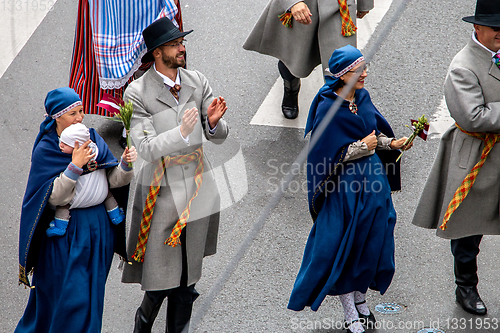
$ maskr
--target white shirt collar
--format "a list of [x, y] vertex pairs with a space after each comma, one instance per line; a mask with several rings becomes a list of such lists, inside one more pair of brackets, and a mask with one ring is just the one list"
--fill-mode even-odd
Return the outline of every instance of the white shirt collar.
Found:
[[175, 82], [171, 80], [171, 79], [159, 72], [156, 68], [155, 64], [153, 64], [154, 69], [159, 76], [163, 79], [165, 85], [166, 85], [170, 88], [171, 88], [176, 84], [180, 85], [180, 80], [179, 71], [177, 68], [177, 73]]
[[492, 57], [499, 53], [500, 53], [500, 49], [498, 52], [495, 52], [489, 49], [481, 43], [478, 40], [476, 36], [475, 31], [473, 31], [472, 34], [472, 39], [479, 45], [486, 50], [491, 53]]

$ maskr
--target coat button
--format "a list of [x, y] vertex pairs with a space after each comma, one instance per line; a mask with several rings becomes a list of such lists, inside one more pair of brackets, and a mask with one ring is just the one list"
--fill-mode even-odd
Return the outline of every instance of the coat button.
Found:
[[190, 168], [187, 166], [185, 166], [184, 169], [187, 170]]

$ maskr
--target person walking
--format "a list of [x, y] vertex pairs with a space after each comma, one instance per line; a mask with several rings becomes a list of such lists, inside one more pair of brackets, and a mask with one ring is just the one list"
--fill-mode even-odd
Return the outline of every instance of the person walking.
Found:
[[[39, 332], [56, 333], [63, 332], [92, 333], [101, 332], [106, 280], [111, 266], [114, 251], [125, 259], [125, 222], [115, 225], [110, 218], [104, 203], [110, 190], [115, 190], [114, 194], [122, 207], [126, 208], [127, 186], [134, 175], [133, 169], [128, 167], [128, 162], [136, 161], [137, 153], [134, 147], [124, 149], [120, 162], [115, 158], [104, 141], [93, 128], [88, 131], [90, 139], [80, 146], [77, 140], [71, 155], [61, 151], [60, 140], [61, 133], [73, 124], [80, 124], [84, 117], [82, 101], [77, 93], [68, 86], [50, 91], [45, 100], [46, 119], [42, 122], [33, 147], [30, 172], [22, 207], [19, 240], [19, 282], [31, 287], [25, 311], [16, 328], [15, 333], [32, 333]], [[64, 233], [50, 232], [54, 219], [56, 206], [70, 205]], [[27, 277], [31, 271], [33, 275], [31, 283]], [[89, 148], [92, 141], [96, 149]]]
[[[345, 327], [351, 333], [363, 333], [365, 328], [374, 328], [375, 318], [367, 306], [365, 295], [369, 287], [384, 294], [391, 282], [395, 270], [394, 257], [394, 231], [396, 215], [391, 196], [391, 190], [400, 190], [400, 176], [396, 161], [400, 149], [408, 149], [412, 144], [405, 145], [406, 137], [396, 139], [388, 122], [372, 103], [369, 93], [364, 87], [367, 71], [365, 59], [358, 49], [348, 45], [334, 51], [329, 62], [329, 68], [332, 75], [325, 78], [326, 82], [312, 102], [305, 133], [311, 132], [311, 141], [318, 140], [309, 148], [307, 175], [309, 209], [314, 222], [305, 247], [303, 258], [289, 301], [288, 308], [299, 312], [307, 306], [316, 311], [327, 295], [338, 295], [344, 309]], [[323, 132], [318, 130], [322, 125], [330, 108], [339, 97], [343, 101]], [[344, 91], [350, 80], [355, 81], [349, 92]]]
[[131, 125], [130, 135], [140, 157], [137, 188], [135, 194], [128, 245], [128, 250], [130, 265], [125, 265], [122, 277], [123, 283], [140, 283], [145, 293], [142, 303], [136, 311], [134, 333], [149, 333], [163, 301], [167, 297], [167, 333], [187, 332], [192, 310], [193, 303], [198, 296], [195, 285], [201, 276], [203, 258], [216, 252], [219, 219], [220, 199], [211, 165], [203, 151], [203, 139], [220, 145], [227, 137], [229, 129], [222, 117], [228, 108], [223, 97], [214, 98], [209, 82], [201, 72], [184, 69], [185, 55], [184, 37], [193, 30], [182, 32], [167, 18], [161, 18], [150, 25], [142, 32], [148, 51], [142, 58], [142, 62], [154, 61], [153, 66], [142, 76], [130, 84], [125, 92], [124, 99], [132, 102], [134, 110]]
[[450, 64], [444, 86], [445, 99], [452, 118], [456, 121], [442, 136], [438, 152], [413, 218], [413, 224], [425, 228], [437, 229], [437, 236], [451, 240], [451, 249], [454, 259], [454, 269], [456, 288], [456, 300], [465, 311], [478, 315], [486, 315], [487, 309], [478, 292], [477, 256], [483, 235], [500, 235], [499, 210], [500, 188], [500, 148], [494, 144], [500, 140], [500, 0], [477, 0], [475, 15], [464, 17], [463, 21], [474, 24], [474, 30], [468, 43], [454, 58]]

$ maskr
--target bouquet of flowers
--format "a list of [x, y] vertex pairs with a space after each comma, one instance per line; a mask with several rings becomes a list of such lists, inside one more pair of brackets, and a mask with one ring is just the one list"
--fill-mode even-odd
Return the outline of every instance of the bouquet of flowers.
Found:
[[[130, 148], [130, 140], [129, 136], [130, 130], [131, 119], [133, 111], [133, 106], [131, 101], [126, 103], [122, 100], [105, 93], [104, 92], [101, 101], [96, 105], [107, 110], [112, 117], [107, 117], [108, 119], [122, 123], [126, 131], [126, 137], [127, 147]], [[132, 163], [128, 162], [129, 167], [132, 167]]]
[[[413, 141], [417, 136], [421, 137], [424, 141], [426, 141], [428, 133], [429, 127], [429, 123], [425, 115], [423, 115], [417, 120], [410, 119], [414, 131], [413, 132], [410, 136], [405, 142], [404, 144], [405, 146], [413, 142]], [[402, 156], [404, 152], [403, 150], [397, 159], [396, 162], [398, 162]], [[409, 127], [408, 125], [405, 126]]]

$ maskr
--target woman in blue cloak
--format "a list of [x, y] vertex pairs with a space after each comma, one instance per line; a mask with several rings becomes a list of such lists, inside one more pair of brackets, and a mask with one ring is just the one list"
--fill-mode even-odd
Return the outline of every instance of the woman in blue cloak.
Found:
[[[105, 142], [94, 130], [90, 128], [90, 139], [80, 147], [76, 141], [72, 155], [61, 152], [59, 136], [66, 127], [81, 122], [84, 114], [81, 100], [74, 90], [66, 87], [53, 90], [48, 93], [45, 101], [46, 117], [42, 123], [32, 151], [31, 167], [21, 213], [19, 259], [20, 268], [19, 281], [31, 288], [28, 303], [15, 331], [16, 333], [37, 332], [57, 333], [64, 332], [94, 333], [101, 332], [105, 284], [115, 250], [125, 259], [125, 222], [115, 225], [111, 222], [103, 203], [110, 188], [117, 190], [113, 194], [122, 207], [126, 207], [128, 184], [133, 176], [133, 169], [128, 167], [128, 162], [134, 162], [137, 156], [135, 148], [125, 149], [120, 162], [113, 156]], [[50, 224], [54, 224], [54, 207], [70, 204], [70, 218], [64, 234], [60, 236], [45, 233]], [[96, 144], [99, 152], [96, 156], [88, 145], [91, 141]], [[27, 280], [29, 271], [33, 273], [32, 281]]]
[[[368, 288], [385, 293], [391, 282], [394, 272], [394, 230], [396, 216], [391, 197], [391, 190], [400, 190], [399, 164], [395, 162], [399, 154], [398, 149], [409, 149], [404, 144], [407, 138], [395, 139], [390, 125], [373, 104], [369, 94], [364, 87], [364, 81], [367, 76], [365, 59], [359, 50], [351, 46], [346, 46], [334, 51], [329, 61], [329, 71], [331, 75], [325, 76], [325, 83], [312, 102], [306, 127], [305, 134], [311, 132], [311, 138], [307, 166], [308, 195], [309, 207], [314, 223], [306, 244], [302, 263], [290, 297], [288, 308], [299, 312], [309, 305], [315, 312], [327, 295], [338, 295], [343, 306], [347, 329], [354, 333], [364, 332], [364, 326], [373, 326], [376, 320], [366, 304], [365, 295]], [[340, 107], [331, 120], [327, 120], [328, 111], [339, 98]], [[348, 92], [346, 88], [351, 79], [355, 82]], [[321, 129], [325, 121], [329, 122], [325, 129]]]

